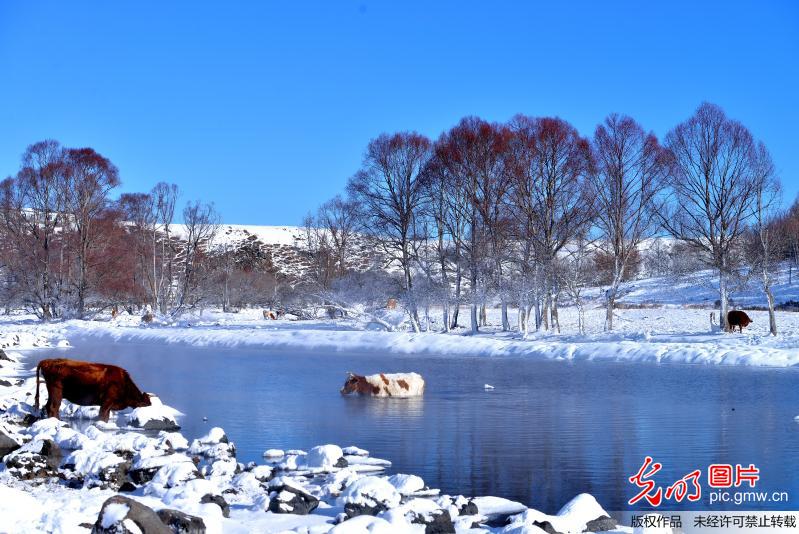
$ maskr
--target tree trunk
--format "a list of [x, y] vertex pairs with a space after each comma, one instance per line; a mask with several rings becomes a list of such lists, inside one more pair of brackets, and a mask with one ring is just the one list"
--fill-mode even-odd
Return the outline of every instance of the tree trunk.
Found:
[[613, 314], [615, 305], [616, 287], [614, 286], [608, 289], [606, 299], [606, 312], [605, 327], [605, 331], [613, 331]]
[[557, 333], [561, 333], [559, 322], [558, 310], [557, 305], [557, 298], [553, 298], [551, 306], [551, 317], [552, 329], [557, 331]]
[[723, 270], [719, 270], [719, 284], [720, 306], [720, 325], [723, 331], [729, 331], [729, 327], [727, 317], [729, 307], [728, 300], [728, 292], [726, 276]]
[[777, 327], [774, 306], [774, 298], [771, 290], [771, 286], [767, 270], [764, 267], [763, 274], [763, 280], [764, 292], [767, 298], [769, 317], [769, 331], [771, 335], [776, 336], [777, 334]]
[[456, 276], [455, 288], [454, 303], [454, 308], [452, 312], [451, 320], [449, 330], [454, 329], [458, 327], [458, 321], [460, 306], [462, 275], [459, 267]]
[[508, 307], [507, 302], [503, 299], [501, 303], [502, 328], [503, 331], [510, 331], [510, 326], [508, 316]]
[[443, 326], [445, 332], [450, 332], [449, 304], [448, 300], [443, 303], [442, 320]]
[[472, 302], [470, 309], [470, 315], [471, 329], [472, 333], [476, 333], [479, 331], [478, 316], [478, 306], [476, 302]]

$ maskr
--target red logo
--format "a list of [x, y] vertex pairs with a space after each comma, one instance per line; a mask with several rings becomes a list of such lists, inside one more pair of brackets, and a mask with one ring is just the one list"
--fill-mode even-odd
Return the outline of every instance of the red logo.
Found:
[[[751, 463], [747, 468], [738, 463], [734, 467], [730, 464], [711, 464], [707, 470], [708, 483], [711, 488], [728, 488], [733, 486], [738, 487], [747, 482], [750, 487], [755, 487], [760, 477], [760, 470]], [[662, 469], [662, 464], [654, 461], [652, 457], [647, 456], [637, 473], [629, 478], [630, 482], [642, 490], [627, 502], [632, 506], [644, 498], [651, 506], [656, 507], [660, 505], [664, 496], [664, 489], [655, 483], [652, 477]], [[673, 483], [665, 489], [665, 499], [681, 502], [685, 499], [692, 502], [698, 501], [701, 497], [702, 489], [700, 484], [701, 470], [697, 469], [687, 474]]]

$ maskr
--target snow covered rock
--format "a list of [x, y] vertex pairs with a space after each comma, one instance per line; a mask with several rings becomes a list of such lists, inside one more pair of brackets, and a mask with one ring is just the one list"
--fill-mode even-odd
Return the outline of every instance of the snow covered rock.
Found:
[[310, 469], [317, 469], [328, 470], [336, 468], [342, 468], [348, 466], [347, 462], [344, 458], [344, 454], [341, 448], [335, 445], [328, 444], [314, 447], [309, 451], [305, 457], [305, 465]]
[[170, 488], [174, 487], [191, 480], [202, 478], [202, 475], [192, 461], [188, 462], [177, 460], [165, 464], [159, 468], [152, 479], [152, 485], [157, 487]]
[[263, 457], [268, 458], [279, 458], [284, 456], [285, 454], [283, 450], [279, 449], [268, 449], [263, 453]]
[[369, 451], [364, 449], [359, 448], [355, 446], [349, 446], [343, 449], [343, 453], [346, 455], [365, 457], [369, 457]]
[[214, 427], [203, 437], [193, 440], [191, 445], [188, 450], [189, 454], [202, 456], [216, 459], [230, 457], [235, 457], [236, 448], [234, 444], [230, 442], [223, 429], [219, 427]]
[[163, 447], [172, 450], [185, 450], [189, 448], [188, 440], [179, 432], [160, 431], [158, 435], [159, 443], [159, 447]]
[[64, 468], [72, 471], [84, 480], [86, 487], [93, 487], [97, 486], [117, 490], [122, 486], [127, 479], [127, 474], [132, 462], [111, 452], [95, 448], [88, 448], [74, 451], [65, 458], [63, 464]]
[[296, 486], [287, 484], [274, 487], [270, 487], [269, 504], [268, 511], [275, 513], [287, 513], [299, 515], [307, 515], [319, 506], [319, 500], [315, 497]]
[[380, 516], [393, 524], [400, 524], [404, 522], [412, 524], [424, 525], [426, 534], [430, 533], [443, 534], [455, 534], [455, 529], [449, 511], [441, 508], [437, 503], [428, 499], [416, 498], [408, 501], [397, 507], [380, 514]]
[[35, 439], [6, 456], [3, 460], [10, 472], [18, 478], [25, 480], [36, 478], [46, 478], [55, 476], [62, 457], [62, 452], [56, 443], [50, 439]]
[[394, 486], [385, 479], [374, 476], [366, 476], [355, 481], [345, 488], [338, 500], [340, 504], [344, 506], [344, 510], [348, 517], [354, 517], [360, 515], [376, 515], [400, 504], [401, 496]]
[[97, 519], [92, 529], [92, 534], [139, 534], [144, 533], [151, 534], [172, 534], [172, 530], [164, 524], [156, 513], [151, 509], [132, 499], [119, 495], [111, 497], [104, 502]]
[[441, 507], [450, 511], [451, 516], [474, 516], [479, 513], [478, 508], [473, 499], [468, 499], [461, 495], [454, 497], [445, 495], [436, 499], [436, 503]]
[[215, 504], [220, 507], [223, 517], [228, 518], [230, 515], [230, 509], [229, 505], [223, 496], [209, 493], [200, 498], [200, 502], [204, 504], [208, 504], [210, 503]]
[[207, 530], [202, 518], [190, 515], [174, 509], [161, 509], [156, 514], [163, 524], [167, 526], [172, 533], [187, 534], [204, 534]]
[[536, 527], [551, 534], [560, 533], [589, 531], [593, 532], [611, 530], [616, 529], [616, 523], [603, 508], [599, 505], [594, 497], [589, 494], [584, 493], [578, 495], [561, 508], [557, 514], [552, 516], [533, 509], [529, 509], [511, 518], [510, 524], [501, 532], [515, 532], [512, 528], [531, 527]]
[[2, 423], [0, 423], [0, 458], [21, 447], [21, 439], [14, 431]]
[[130, 426], [147, 430], [155, 430], [172, 431], [180, 428], [177, 422], [177, 416], [182, 415], [179, 411], [163, 404], [159, 398], [155, 396], [150, 396], [151, 406], [136, 408], [126, 415], [126, 421]]
[[425, 487], [423, 479], [419, 476], [406, 474], [396, 474], [389, 477], [388, 481], [401, 495], [406, 496], [423, 490]]

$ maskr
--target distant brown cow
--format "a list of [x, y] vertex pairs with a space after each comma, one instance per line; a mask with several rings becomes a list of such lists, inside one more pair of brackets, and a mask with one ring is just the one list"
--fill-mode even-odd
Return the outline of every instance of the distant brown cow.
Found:
[[124, 369], [113, 365], [83, 362], [67, 359], [44, 359], [37, 366], [37, 373], [35, 403], [36, 409], [39, 410], [39, 387], [40, 373], [46, 384], [48, 395], [48, 399], [45, 409], [47, 416], [58, 418], [62, 397], [75, 404], [81, 405], [100, 406], [99, 418], [107, 423], [111, 410], [151, 406], [150, 394], [141, 392]]
[[738, 310], [728, 311], [727, 318], [727, 324], [729, 329], [734, 332], [735, 327], [738, 327], [741, 334], [743, 328], [747, 326], [754, 321], [744, 312]]

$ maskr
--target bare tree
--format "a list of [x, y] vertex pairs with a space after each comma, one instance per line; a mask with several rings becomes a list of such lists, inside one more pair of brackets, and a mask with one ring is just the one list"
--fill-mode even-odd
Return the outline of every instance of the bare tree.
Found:
[[557, 306], [558, 293], [557, 256], [566, 244], [584, 231], [593, 216], [593, 204], [586, 182], [592, 166], [590, 147], [588, 141], [580, 136], [574, 127], [559, 118], [533, 118], [520, 115], [513, 118], [512, 127], [515, 133], [515, 156], [517, 163], [512, 198], [512, 204], [522, 227], [531, 233], [526, 237], [533, 243], [536, 257], [541, 264], [545, 281], [543, 326], [548, 329], [548, 320], [552, 321], [552, 328], [560, 331]]
[[598, 246], [612, 261], [612, 279], [605, 293], [606, 303], [605, 330], [613, 330], [613, 311], [617, 300], [620, 296], [620, 287], [627, 273], [630, 260], [636, 258], [639, 245], [646, 239], [653, 236], [658, 228], [656, 216], [655, 199], [664, 184], [668, 169], [668, 152], [661, 148], [653, 134], [644, 132], [643, 128], [630, 117], [613, 114], [596, 128], [593, 145], [596, 167], [589, 180], [596, 205], [596, 223], [602, 237]]
[[219, 218], [212, 204], [206, 204], [196, 201], [187, 204], [183, 211], [185, 230], [183, 245], [182, 267], [179, 277], [179, 288], [173, 315], [181, 313], [185, 308], [195, 306], [199, 301], [195, 294], [198, 281], [197, 273], [203, 266], [204, 253], [215, 234], [219, 222]]
[[591, 256], [591, 252], [594, 244], [585, 231], [573, 239], [565, 249], [563, 256], [558, 258], [558, 274], [565, 293], [576, 307], [578, 312], [578, 330], [579, 334], [585, 334], [585, 289], [596, 281], [596, 273]]
[[777, 328], [774, 297], [771, 288], [775, 281], [775, 258], [778, 248], [778, 235], [776, 231], [777, 213], [780, 203], [780, 186], [770, 154], [763, 144], [759, 143], [757, 147], [755, 166], [755, 194], [754, 229], [757, 236], [757, 252], [755, 256], [755, 264], [760, 276], [763, 290], [767, 300], [769, 316], [769, 330], [771, 335], [777, 336]]
[[691, 244], [706, 253], [706, 264], [715, 270], [718, 276], [722, 327], [727, 330], [727, 317], [729, 302], [730, 277], [734, 269], [733, 253], [747, 227], [747, 221], [751, 218], [757, 197], [758, 181], [755, 143], [749, 131], [740, 122], [727, 118], [722, 109], [714, 104], [703, 103], [691, 118], [675, 127], [666, 137], [666, 145], [672, 152], [673, 162], [670, 180], [670, 197], [661, 212], [661, 223], [674, 237]]
[[415, 260], [418, 228], [416, 218], [424, 201], [423, 170], [430, 155], [431, 143], [427, 138], [416, 133], [403, 132], [391, 135], [384, 134], [373, 140], [368, 145], [361, 169], [349, 180], [348, 191], [358, 206], [363, 232], [380, 237], [379, 241], [387, 256], [398, 264], [403, 271], [405, 299], [414, 331], [420, 331], [419, 318], [413, 284], [413, 267]]
[[81, 319], [85, 313], [86, 297], [89, 286], [90, 257], [93, 248], [102, 237], [101, 231], [107, 226], [95, 224], [109, 205], [109, 192], [120, 184], [117, 169], [110, 161], [90, 148], [66, 150], [65, 212], [68, 216], [66, 223], [74, 228], [77, 238], [75, 250], [78, 272], [76, 284], [76, 314]]
[[151, 192], [153, 216], [153, 223], [151, 228], [152, 266], [150, 281], [154, 304], [154, 309], [166, 314], [175, 297], [174, 282], [176, 275], [175, 269], [176, 255], [172, 244], [171, 228], [174, 218], [178, 194], [177, 185], [158, 182]]
[[69, 261], [64, 256], [64, 235], [60, 230], [63, 223], [66, 175], [67, 167], [65, 163], [64, 150], [57, 141], [47, 140], [29, 146], [23, 156], [21, 169], [16, 177], [4, 181], [2, 189], [2, 217], [6, 236], [13, 244], [15, 271], [24, 286], [25, 301], [42, 320], [49, 320], [57, 315], [64, 284], [64, 265]]
[[354, 202], [350, 199], [346, 199], [338, 195], [326, 202], [319, 208], [316, 219], [316, 226], [325, 233], [334, 254], [336, 263], [338, 276], [344, 275], [348, 268], [348, 260], [354, 241], [357, 237], [357, 212]]

